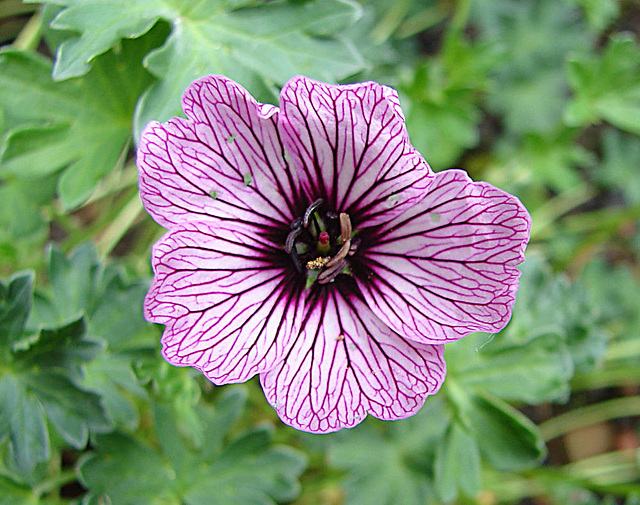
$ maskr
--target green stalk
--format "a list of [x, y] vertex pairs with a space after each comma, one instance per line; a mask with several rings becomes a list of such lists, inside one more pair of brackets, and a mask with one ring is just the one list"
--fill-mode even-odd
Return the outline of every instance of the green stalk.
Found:
[[571, 388], [574, 392], [578, 391], [633, 385], [640, 383], [640, 369], [634, 364], [624, 365], [617, 363], [609, 367], [609, 366], [593, 371], [585, 373], [578, 373], [571, 379]]
[[636, 462], [636, 449], [627, 449], [598, 455], [565, 465], [563, 468], [567, 474], [579, 479], [585, 479], [600, 485], [615, 485], [627, 482], [632, 482], [638, 479], [639, 475], [638, 466]]
[[49, 493], [56, 491], [61, 487], [77, 480], [77, 477], [73, 468], [68, 470], [65, 470], [47, 480], [42, 482], [33, 488], [33, 493], [35, 496], [40, 497]]
[[29, 20], [16, 38], [12, 45], [13, 48], [26, 51], [31, 51], [37, 48], [41, 39], [42, 25], [42, 21], [40, 12], [36, 12]]
[[455, 9], [453, 17], [449, 26], [448, 34], [455, 35], [463, 31], [466, 26], [468, 22], [471, 7], [472, 3], [472, 0], [459, 0], [456, 4], [456, 9]]
[[587, 212], [565, 218], [565, 223], [568, 230], [573, 233], [591, 233], [599, 231], [609, 231], [617, 229], [622, 225], [628, 222], [632, 223], [636, 221], [640, 218], [640, 206], [623, 208], [608, 208]]
[[604, 494], [611, 494], [626, 495], [640, 492], [640, 486], [636, 483], [639, 476], [638, 468], [635, 458], [635, 450], [625, 450], [612, 452], [595, 456], [557, 468], [540, 467], [519, 475], [489, 471], [484, 474], [484, 480], [485, 490], [495, 496], [495, 501], [501, 503], [512, 503], [525, 499], [549, 494], [549, 490], [555, 487], [570, 485], [587, 489]]
[[101, 256], [106, 257], [113, 249], [133, 224], [143, 209], [141, 201], [137, 191], [116, 217], [106, 228], [101, 236], [96, 240], [96, 248]]
[[96, 189], [89, 199], [82, 206], [89, 205], [116, 192], [136, 186], [138, 181], [138, 171], [135, 163], [130, 163], [120, 169], [119, 161], [112, 172], [100, 181]]
[[586, 202], [594, 195], [593, 190], [582, 184], [579, 188], [566, 191], [547, 201], [532, 213], [532, 220], [531, 239], [541, 239], [549, 236], [552, 232], [551, 228], [558, 219], [569, 211]]
[[542, 423], [539, 427], [544, 440], [547, 441], [573, 431], [581, 428], [613, 419], [634, 416], [640, 416], [640, 396], [618, 398], [575, 409], [557, 416]]
[[371, 39], [378, 44], [387, 40], [399, 26], [411, 8], [412, 0], [398, 0], [392, 3], [390, 8], [386, 12], [371, 34]]

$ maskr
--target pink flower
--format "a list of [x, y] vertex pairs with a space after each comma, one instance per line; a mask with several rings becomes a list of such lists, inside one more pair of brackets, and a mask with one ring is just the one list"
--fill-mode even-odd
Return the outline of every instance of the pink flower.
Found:
[[395, 90], [372, 82], [340, 86], [324, 84], [302, 77], [292, 78], [281, 91], [280, 108], [257, 103], [244, 88], [222, 76], [209, 76], [193, 82], [181, 100], [187, 119], [175, 118], [164, 124], [152, 122], [144, 130], [138, 153], [140, 192], [146, 209], [156, 221], [170, 231], [153, 247], [154, 281], [145, 302], [146, 319], [167, 326], [162, 339], [164, 356], [173, 365], [198, 367], [215, 385], [242, 382], [259, 373], [266, 397], [285, 423], [308, 432], [329, 432], [358, 424], [369, 414], [388, 421], [413, 415], [444, 381], [443, 344], [477, 331], [498, 332], [510, 318], [530, 225], [529, 214], [516, 198], [486, 183], [473, 183], [462, 170], [434, 173], [410, 143]]

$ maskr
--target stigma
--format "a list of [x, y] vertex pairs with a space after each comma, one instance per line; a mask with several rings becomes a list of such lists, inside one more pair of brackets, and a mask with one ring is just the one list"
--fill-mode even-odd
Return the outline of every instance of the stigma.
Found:
[[354, 244], [352, 225], [349, 215], [345, 212], [337, 213], [324, 210], [324, 199], [317, 199], [307, 208], [302, 217], [296, 219], [291, 223], [290, 230], [285, 242], [284, 249], [289, 254], [298, 273], [306, 276], [308, 286], [317, 281], [320, 285], [332, 282], [341, 274], [349, 274], [348, 257], [356, 252], [358, 239]]

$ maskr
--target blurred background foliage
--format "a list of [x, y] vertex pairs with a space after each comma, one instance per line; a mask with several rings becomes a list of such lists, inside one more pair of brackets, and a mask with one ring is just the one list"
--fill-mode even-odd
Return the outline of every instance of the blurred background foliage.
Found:
[[[640, 505], [640, 463], [638, 421], [640, 414], [640, 2], [636, 0], [184, 0], [44, 0], [40, 3], [0, 0], [0, 302], [0, 503], [16, 505], [103, 504], [416, 505], [423, 504]], [[160, 329], [144, 322], [140, 307], [150, 281], [149, 251], [163, 231], [143, 212], [138, 196], [134, 154], [138, 133], [150, 118], [162, 120], [180, 113], [179, 97], [190, 81], [208, 73], [223, 73], [240, 82], [262, 101], [276, 103], [280, 85], [297, 73], [331, 82], [375, 80], [398, 88], [412, 141], [436, 170], [459, 167], [518, 196], [533, 214], [533, 228], [513, 318], [498, 335], [475, 334], [447, 347], [448, 377], [442, 391], [411, 419], [384, 423], [371, 418], [352, 430], [324, 436], [301, 433], [281, 424], [265, 402], [256, 379], [243, 386], [214, 387], [193, 370], [169, 367], [159, 356]]]

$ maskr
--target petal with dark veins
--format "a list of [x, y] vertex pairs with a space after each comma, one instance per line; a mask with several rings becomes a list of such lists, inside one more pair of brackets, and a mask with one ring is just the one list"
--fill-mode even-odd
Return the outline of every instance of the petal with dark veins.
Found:
[[289, 224], [294, 217], [293, 202], [299, 199], [298, 190], [284, 158], [284, 152], [277, 127], [278, 109], [272, 105], [258, 104], [244, 88], [229, 79], [219, 76], [208, 76], [193, 82], [183, 95], [182, 105], [188, 119], [175, 118], [165, 123], [152, 122], [143, 131], [137, 157], [140, 193], [146, 209], [159, 224], [170, 229], [184, 222], [202, 221], [219, 218], [276, 225]]
[[302, 430], [319, 433], [330, 432], [358, 424], [369, 414], [384, 420], [402, 419], [411, 415], [421, 408], [427, 396], [436, 393], [444, 379], [445, 369], [443, 346], [422, 344], [404, 339], [384, 324], [357, 295], [326, 289], [319, 297], [308, 301], [303, 326], [293, 346], [284, 359], [271, 370], [261, 375], [262, 386], [268, 400], [285, 423]]
[[299, 333], [300, 317], [304, 310], [298, 288], [289, 283], [286, 269], [278, 266], [275, 257], [283, 251], [260, 235], [259, 228], [237, 224], [202, 222], [182, 225], [166, 234], [154, 247], [153, 255], [154, 281], [145, 301], [145, 315], [149, 321], [166, 325], [162, 340], [164, 357], [171, 363], [178, 366], [193, 366], [199, 369], [215, 384], [245, 381], [254, 375], [271, 369], [290, 349], [293, 340]]
[[290, 80], [282, 89], [280, 101], [281, 112], [279, 117], [283, 142], [289, 154], [300, 184], [310, 201], [320, 197], [325, 198], [328, 208], [336, 212], [348, 212], [356, 225], [374, 226], [390, 219], [414, 205], [422, 198], [433, 174], [425, 161], [410, 144], [395, 90], [372, 82], [339, 86], [328, 85], [302, 77], [297, 77]]
[[355, 277], [367, 303], [385, 323], [399, 333], [422, 343], [441, 343], [456, 340], [474, 331], [497, 332], [506, 325], [510, 317], [520, 274], [516, 267], [523, 259], [531, 222], [528, 213], [518, 199], [486, 183], [472, 181], [462, 170], [446, 170], [437, 174], [424, 199], [406, 213], [381, 226], [369, 240], [367, 247], [361, 251], [365, 272]]

